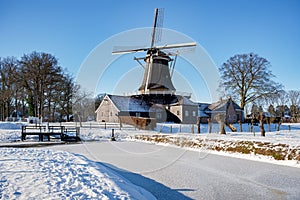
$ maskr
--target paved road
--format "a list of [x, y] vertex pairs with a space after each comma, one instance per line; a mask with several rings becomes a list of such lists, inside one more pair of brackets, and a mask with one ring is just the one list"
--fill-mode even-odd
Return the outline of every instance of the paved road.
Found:
[[70, 152], [82, 155], [90, 159], [105, 165], [123, 176], [135, 184], [140, 186], [146, 189], [159, 199], [273, 199], [300, 199], [300, 169], [228, 157], [209, 154], [209, 155], [202, 159], [203, 154], [178, 148], [170, 147], [134, 142], [94, 142], [92, 143], [84, 143], [80, 145], [67, 145], [48, 147], [54, 149], [66, 150]]

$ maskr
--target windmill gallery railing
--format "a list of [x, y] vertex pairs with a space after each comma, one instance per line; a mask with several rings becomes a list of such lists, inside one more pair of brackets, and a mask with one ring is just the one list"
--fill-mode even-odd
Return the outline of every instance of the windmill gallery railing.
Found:
[[[160, 95], [174, 95], [183, 96], [189, 98], [191, 97], [192, 93], [188, 92], [176, 91], [152, 91], [147, 94]], [[139, 91], [135, 91], [137, 92], [127, 92], [122, 94], [125, 96], [130, 96], [144, 94]]]

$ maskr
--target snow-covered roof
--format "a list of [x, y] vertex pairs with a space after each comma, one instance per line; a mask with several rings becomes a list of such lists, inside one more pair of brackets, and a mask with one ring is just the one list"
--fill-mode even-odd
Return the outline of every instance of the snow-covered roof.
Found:
[[209, 106], [208, 108], [212, 111], [213, 111], [220, 110], [218, 111], [222, 110], [226, 111], [226, 109], [225, 104], [226, 106], [228, 102], [226, 99], [226, 101], [224, 100], [220, 100], [222, 101], [215, 102], [210, 105]]
[[177, 97], [178, 101], [172, 105], [186, 105], [197, 106], [197, 103], [196, 103], [192, 101], [186, 97], [185, 96], [177, 95]]
[[231, 98], [227, 98], [229, 99], [223, 100], [222, 99], [217, 102], [212, 103], [208, 108], [213, 112], [217, 111], [220, 112], [224, 111], [224, 113], [231, 102], [232, 102], [233, 106], [235, 110], [243, 111], [240, 107], [240, 106], [235, 103]]
[[208, 106], [211, 104], [205, 103], [199, 103], [198, 106], [198, 116], [201, 117], [211, 117], [207, 114], [210, 110], [209, 111]]
[[148, 112], [150, 107], [147, 105], [145, 101], [143, 101], [143, 100], [128, 96], [109, 95], [107, 95], [120, 112], [124, 111], [129, 112]]
[[204, 111], [198, 111], [198, 116], [201, 117], [211, 117]]

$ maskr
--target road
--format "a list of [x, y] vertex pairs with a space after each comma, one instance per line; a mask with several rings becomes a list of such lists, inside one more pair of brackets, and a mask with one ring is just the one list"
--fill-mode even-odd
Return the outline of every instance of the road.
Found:
[[159, 199], [273, 199], [300, 199], [300, 169], [260, 162], [210, 154], [206, 155], [202, 153], [187, 150], [180, 148], [135, 142], [95, 142], [72, 145], [60, 145], [47, 148], [67, 151], [87, 157], [87, 158], [105, 165], [129, 180], [133, 183], [146, 189]]

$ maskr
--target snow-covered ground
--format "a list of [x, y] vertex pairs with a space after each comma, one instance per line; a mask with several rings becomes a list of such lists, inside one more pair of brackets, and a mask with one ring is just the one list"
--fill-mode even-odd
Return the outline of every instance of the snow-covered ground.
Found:
[[[155, 199], [153, 195], [142, 188], [137, 186], [105, 167], [100, 163], [94, 162], [80, 155], [73, 154], [63, 151], [55, 151], [43, 149], [29, 148], [0, 148], [0, 199]], [[0, 139], [2, 143], [27, 143], [25, 142], [20, 142], [21, 124], [11, 123], [0, 123]], [[29, 143], [34, 144], [37, 138], [32, 138]]]
[[155, 199], [152, 195], [141, 188], [134, 185], [115, 174], [100, 164], [91, 161], [81, 156], [72, 154], [66, 152], [29, 148], [2, 148], [0, 151], [0, 199]]
[[[106, 124], [106, 129], [104, 129], [104, 123], [88, 122], [83, 124], [83, 126], [80, 130], [80, 136], [83, 141], [97, 141], [106, 140], [111, 137], [112, 129], [114, 129], [115, 134], [118, 139], [125, 139], [131, 135], [137, 135], [146, 134], [150, 135], [157, 134], [186, 135], [198, 135], [196, 125], [184, 125], [168, 123], [162, 124], [158, 124], [154, 131], [150, 131], [140, 130], [128, 125], [124, 125], [120, 130], [119, 124]], [[239, 140], [255, 140], [275, 142], [283, 142], [286, 144], [300, 144], [300, 123], [289, 124], [285, 123], [280, 126], [280, 131], [276, 131], [277, 128], [277, 124], [271, 124], [271, 130], [269, 133], [267, 125], [265, 125], [266, 137], [260, 137], [259, 126], [253, 126], [253, 131], [250, 133], [250, 125], [244, 123], [242, 128], [243, 132], [240, 132], [240, 128], [239, 124], [234, 124], [234, 126], [237, 130], [237, 132], [232, 132], [227, 126], [226, 129], [227, 134], [222, 136], [223, 135], [218, 134], [219, 130], [219, 124], [213, 124], [211, 133], [208, 135], [209, 129], [207, 124], [201, 124], [200, 129], [200, 135], [206, 137], [217, 137], [218, 139]], [[17, 142], [21, 140], [21, 126], [28, 123], [24, 123], [0, 122], [0, 143]], [[79, 126], [79, 123], [63, 123], [64, 126]], [[32, 136], [33, 141], [37, 141], [38, 136]], [[60, 125], [58, 122], [52, 125]]]
[[[136, 199], [144, 198], [149, 199], [154, 198], [150, 193], [132, 184], [125, 179], [112, 172], [99, 163], [89, 160], [81, 155], [68, 153], [61, 151], [55, 151], [42, 149], [28, 148], [0, 148], [0, 199], [27, 199], [32, 197], [40, 199], [46, 197], [52, 199], [79, 198]], [[244, 124], [242, 128], [245, 132], [232, 132], [226, 127], [227, 135], [222, 135], [218, 134], [218, 124], [214, 124], [212, 128], [212, 133], [208, 133], [209, 128], [207, 124], [201, 124], [201, 133], [197, 135], [197, 127], [194, 125], [183, 125], [167, 123], [158, 125], [155, 131], [150, 131], [140, 130], [130, 126], [124, 126], [120, 129], [118, 124], [100, 124], [92, 122], [84, 124], [80, 131], [80, 136], [83, 142], [96, 141], [100, 142], [110, 140], [113, 128], [117, 140], [143, 141], [163, 145], [176, 145], [181, 147], [206, 153], [213, 153], [241, 158], [299, 167], [300, 165], [299, 160], [288, 160], [288, 158], [294, 159], [300, 152], [300, 124], [281, 124], [280, 131], [276, 131], [277, 125], [272, 124], [270, 133], [266, 124], [266, 137], [260, 137], [259, 126], [254, 126], [252, 132], [250, 132], [250, 125]], [[21, 141], [21, 129], [22, 123], [1, 122], [0, 125], [0, 146], [31, 144], [40, 144], [37, 136], [32, 136], [24, 142]], [[282, 155], [265, 156], [251, 152], [247, 154], [243, 152], [250, 149], [242, 149], [242, 153], [238, 151], [228, 151], [228, 148], [224, 151], [224, 147], [237, 147], [236, 144], [243, 142], [242, 147], [246, 146], [256, 151], [262, 147], [269, 151], [270, 149], [280, 153], [285, 152], [283, 160], [278, 161], [273, 157]], [[70, 126], [79, 125], [74, 123], [67, 123], [62, 125]], [[54, 139], [49, 143], [59, 144], [59, 140]], [[234, 125], [238, 131], [240, 130], [239, 124]], [[292, 151], [293, 156], [289, 155]]]

